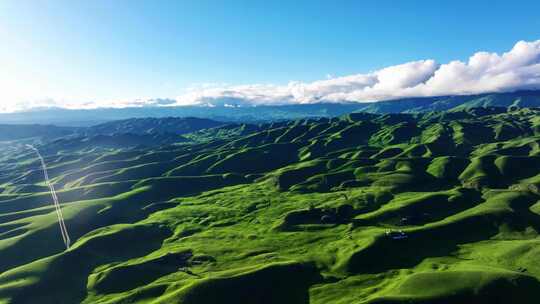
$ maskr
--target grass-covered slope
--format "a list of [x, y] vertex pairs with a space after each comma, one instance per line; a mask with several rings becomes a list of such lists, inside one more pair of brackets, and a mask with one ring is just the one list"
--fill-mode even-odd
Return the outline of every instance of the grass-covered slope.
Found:
[[34, 153], [14, 143], [0, 145], [0, 303], [420, 303], [537, 303], [540, 295], [540, 161], [540, 111], [532, 109], [512, 110], [489, 108], [438, 113], [386, 115], [356, 113], [333, 119], [297, 120], [258, 125], [231, 125], [202, 130], [186, 135], [191, 141], [172, 141], [156, 146], [109, 145], [98, 141], [90, 145], [72, 144], [66, 139], [40, 146], [55, 184], [73, 245], [65, 251], [53, 208]]

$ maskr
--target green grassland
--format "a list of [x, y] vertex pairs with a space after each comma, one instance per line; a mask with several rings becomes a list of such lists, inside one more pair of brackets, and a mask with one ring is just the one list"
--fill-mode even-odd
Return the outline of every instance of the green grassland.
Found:
[[17, 140], [0, 144], [0, 303], [316, 303], [538, 303], [540, 291], [540, 110], [531, 109], [510, 110], [465, 108], [460, 110], [419, 114], [377, 114], [355, 113], [337, 118], [310, 119], [254, 125], [232, 125], [200, 130], [164, 144], [121, 148], [78, 139], [73, 145], [67, 140], [45, 143], [38, 147], [44, 152], [73, 244], [65, 251], [48, 189], [44, 184], [37, 157]]

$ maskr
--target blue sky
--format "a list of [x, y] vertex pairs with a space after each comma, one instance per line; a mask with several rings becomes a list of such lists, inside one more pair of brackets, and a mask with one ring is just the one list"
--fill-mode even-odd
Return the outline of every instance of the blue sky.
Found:
[[531, 42], [540, 39], [540, 1], [293, 1], [37, 1], [2, 0], [0, 4], [0, 72], [0, 97], [4, 102], [4, 110], [15, 104], [39, 105], [50, 101], [53, 105], [72, 104], [89, 104], [99, 101], [101, 106], [110, 101], [157, 98], [173, 98], [207, 87], [224, 89], [264, 84], [264, 92], [274, 87], [285, 86], [293, 81], [305, 83], [336, 77], [369, 73], [383, 68], [417, 60], [434, 59], [437, 64], [458, 60], [466, 61], [479, 50], [500, 54], [510, 51], [519, 40]]

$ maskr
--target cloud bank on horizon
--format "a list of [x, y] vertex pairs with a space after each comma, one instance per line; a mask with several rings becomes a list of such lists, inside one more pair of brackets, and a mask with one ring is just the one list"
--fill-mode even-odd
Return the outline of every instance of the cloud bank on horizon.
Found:
[[358, 74], [316, 81], [311, 83], [291, 82], [286, 85], [276, 85], [260, 84], [210, 88], [195, 90], [177, 98], [175, 105], [206, 104], [212, 105], [221, 104], [249, 104], [253, 105], [270, 104], [288, 104], [326, 102], [359, 102], [385, 100], [408, 97], [475, 94], [491, 92], [503, 92], [532, 89], [540, 89], [540, 40], [532, 42], [518, 41], [509, 52], [501, 54], [485, 52], [478, 52], [471, 56], [467, 62], [457, 60], [444, 64], [439, 64], [433, 60], [421, 60], [388, 67], [365, 74]]
[[395, 99], [409, 97], [421, 97], [447, 95], [462, 95], [523, 90], [540, 89], [540, 40], [530, 42], [518, 41], [511, 50], [502, 54], [483, 52], [478, 52], [471, 56], [466, 62], [457, 60], [442, 64], [430, 59], [415, 61], [389, 67], [363, 74], [357, 74], [309, 82], [293, 81], [285, 85], [265, 84], [202, 86], [188, 89], [185, 94], [171, 99], [146, 99], [86, 102], [82, 103], [67, 101], [50, 100], [35, 102], [23, 102], [14, 108], [23, 109], [38, 107], [54, 107], [77, 108], [167, 106], [200, 105], [219, 106], [301, 104], [323, 102], [362, 102]]

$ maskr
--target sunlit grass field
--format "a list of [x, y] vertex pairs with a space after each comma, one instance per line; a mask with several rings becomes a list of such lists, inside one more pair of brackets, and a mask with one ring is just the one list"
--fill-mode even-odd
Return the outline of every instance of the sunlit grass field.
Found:
[[540, 122], [538, 109], [480, 111], [466, 110], [444, 113], [375, 115], [355, 113], [338, 118], [289, 121], [253, 126], [239, 125], [201, 130], [184, 136], [178, 143], [122, 148], [50, 142], [41, 146], [62, 206], [62, 210], [73, 244], [65, 251], [54, 211], [36, 156], [22, 147], [22, 142], [3, 143], [0, 162], [0, 302], [11, 303], [464, 303], [537, 303], [540, 289], [540, 237]]

